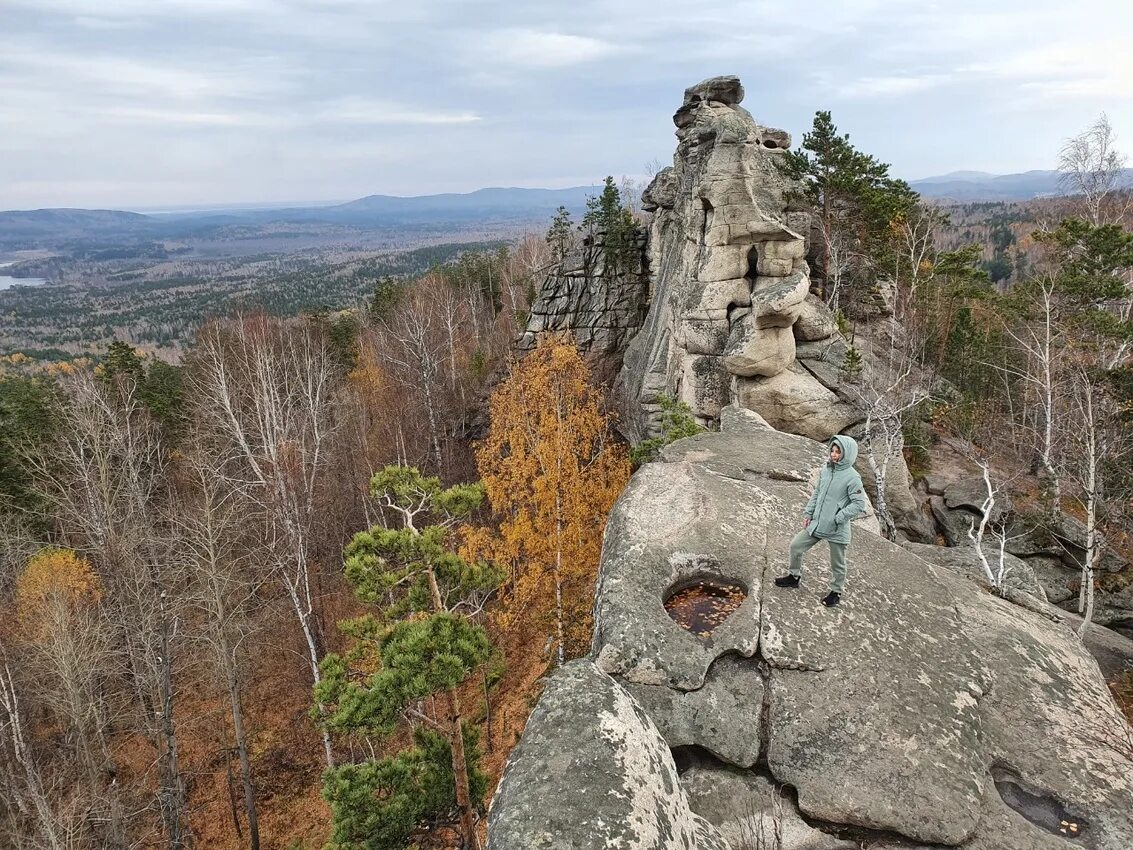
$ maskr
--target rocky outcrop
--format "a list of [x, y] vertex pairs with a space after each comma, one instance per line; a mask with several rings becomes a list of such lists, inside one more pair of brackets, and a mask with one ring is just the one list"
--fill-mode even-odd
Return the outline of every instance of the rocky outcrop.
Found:
[[[771, 579], [782, 571], [814, 466], [823, 461], [822, 445], [773, 430], [758, 416], [731, 406], [721, 413], [721, 431], [688, 438], [665, 448], [663, 460], [638, 470], [609, 518], [598, 583], [591, 659], [630, 698], [613, 697], [614, 685], [588, 686], [554, 714], [536, 709], [492, 810], [491, 847], [659, 847], [651, 820], [626, 819], [637, 789], [671, 820], [686, 824], [683, 805], [715, 824], [721, 837], [741, 847], [742, 833], [777, 821], [792, 838], [783, 849], [846, 847], [960, 847], [969, 850], [1125, 850], [1133, 845], [1133, 748], [1121, 734], [1127, 729], [1094, 662], [1068, 626], [994, 596], [948, 569], [934, 566], [859, 526], [854, 535], [844, 604], [829, 610], [817, 602], [825, 589], [824, 546], [811, 551], [800, 590], [774, 588]], [[727, 620], [703, 637], [681, 627], [661, 606], [669, 591], [699, 577], [729, 580], [748, 595]], [[672, 780], [662, 757], [630, 761], [608, 751], [588, 761], [593, 738], [628, 740], [624, 732], [602, 738], [606, 726], [658, 735], [675, 756], [681, 786], [659, 794]], [[555, 842], [517, 844], [511, 836], [528, 834], [547, 818], [555, 819]], [[608, 839], [594, 840], [595, 810], [603, 813], [600, 836], [613, 836], [607, 816], [630, 828]], [[715, 835], [665, 847], [719, 846]], [[1076, 826], [1075, 842], [1059, 830]], [[541, 772], [567, 779], [537, 780]]]
[[[651, 435], [659, 422], [661, 394], [685, 401], [702, 424], [714, 427], [723, 408], [732, 403], [759, 413], [777, 429], [821, 441], [856, 428], [866, 419], [856, 394], [849, 389], [842, 365], [849, 348], [823, 301], [810, 295], [810, 270], [806, 260], [810, 215], [792, 208], [788, 197], [792, 188], [776, 164], [791, 142], [787, 133], [759, 125], [741, 105], [744, 90], [735, 76], [708, 79], [686, 90], [683, 103], [674, 118], [678, 143], [672, 166], [662, 170], [643, 194], [644, 207], [653, 213], [648, 246], [652, 293], [643, 326], [629, 344], [617, 383], [623, 432], [634, 442]], [[908, 494], [908, 471], [899, 450], [891, 460], [885, 495], [896, 525], [915, 540], [932, 540], [932, 528]], [[875, 484], [864, 455], [858, 467], [872, 490]]]
[[688, 88], [674, 119], [678, 144], [673, 166], [662, 170], [642, 195], [645, 208], [653, 212], [649, 245], [653, 294], [643, 330], [631, 341], [619, 381], [624, 403], [623, 423], [633, 441], [648, 436], [656, 418], [658, 397], [664, 392], [686, 402], [705, 425], [716, 421], [723, 406], [737, 400], [791, 431], [829, 438], [844, 420], [854, 421], [854, 414], [817, 421], [816, 410], [838, 400], [795, 363], [796, 335], [810, 341], [831, 336], [837, 329], [821, 304], [809, 299], [809, 269], [805, 260], [809, 215], [788, 210], [785, 190], [789, 187], [774, 163], [791, 142], [786, 132], [760, 126], [740, 104], [745, 93], [737, 77], [717, 77]]
[[629, 269], [608, 267], [602, 231], [586, 237], [549, 271], [536, 295], [527, 324], [515, 346], [520, 350], [529, 350], [535, 346], [538, 335], [545, 332], [566, 332], [572, 335], [579, 349], [595, 367], [600, 379], [612, 380], [621, 368], [623, 351], [642, 325], [647, 305], [649, 282], [645, 249], [646, 235], [641, 231]]
[[[1049, 602], [1076, 611], [1086, 544], [1086, 526], [1072, 516], [1060, 513], [1053, 516], [1033, 516], [1026, 520], [1015, 514], [1011, 498], [1001, 491], [996, 496], [985, 544], [994, 548], [997, 533], [1005, 533], [1006, 558], [1014, 575], [1027, 577], [1024, 583], [1034, 582]], [[936, 553], [934, 562], [956, 567], [975, 564], [975, 551], [969, 533], [981, 523], [986, 487], [982, 475], [968, 474], [952, 465], [940, 472], [928, 474], [925, 480], [929, 506], [940, 534], [947, 546], [959, 550], [956, 554]], [[1106, 545], [1104, 539], [1095, 577], [1095, 622], [1133, 634], [1133, 568], [1113, 547]], [[971, 573], [966, 567], [960, 572]]]

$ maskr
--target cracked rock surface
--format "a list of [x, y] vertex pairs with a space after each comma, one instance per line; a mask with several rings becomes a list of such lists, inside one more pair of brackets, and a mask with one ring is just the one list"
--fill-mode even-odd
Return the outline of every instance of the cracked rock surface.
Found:
[[[623, 787], [667, 787], [661, 762], [579, 761], [587, 718], [623, 711], [645, 738], [656, 734], [674, 752], [702, 754], [680, 777], [686, 792], [673, 791], [673, 813], [687, 805], [721, 829], [720, 843], [665, 844], [673, 847], [746, 846], [738, 830], [767, 821], [767, 805], [749, 801], [752, 811], [728, 811], [766, 785], [788, 791], [770, 816], [788, 824], [780, 850], [852, 847], [960, 847], [966, 850], [1129, 850], [1133, 845], [1133, 740], [1093, 660], [1068, 626], [989, 594], [949, 569], [932, 565], [855, 523], [844, 604], [828, 610], [817, 601], [826, 590], [827, 553], [822, 543], [808, 553], [799, 590], [775, 588], [770, 579], [786, 570], [786, 552], [824, 447], [801, 437], [780, 433], [749, 412], [725, 408], [721, 430], [676, 442], [634, 476], [609, 518], [597, 590], [592, 674], [547, 689], [511, 761], [492, 811], [492, 824], [553, 817], [564, 844], [499, 844], [493, 831], [491, 847], [657, 847], [654, 831], [593, 838], [592, 801], [616, 785], [617, 769], [629, 770]], [[700, 575], [742, 583], [749, 593], [742, 606], [708, 636], [698, 638], [668, 617], [661, 603], [668, 588]], [[1072, 840], [1051, 830], [1052, 812], [1081, 818], [1083, 832]], [[537, 752], [541, 771], [569, 776], [550, 785], [528, 767]]]
[[580, 850], [623, 847], [644, 850], [729, 850], [716, 829], [689, 808], [670, 750], [644, 711], [622, 687], [587, 660], [576, 660], [552, 674], [515, 750], [493, 801], [489, 821], [489, 841], [493, 850]]

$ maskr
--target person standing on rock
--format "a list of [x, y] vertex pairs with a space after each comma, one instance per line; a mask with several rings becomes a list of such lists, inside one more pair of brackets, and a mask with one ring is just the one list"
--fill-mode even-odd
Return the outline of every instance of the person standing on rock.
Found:
[[846, 557], [851, 538], [850, 522], [866, 510], [866, 501], [861, 477], [853, 467], [858, 453], [856, 440], [844, 435], [835, 435], [831, 441], [829, 459], [820, 472], [818, 483], [804, 510], [803, 528], [792, 540], [789, 551], [790, 557], [789, 574], [774, 579], [777, 587], [798, 588], [801, 579], [803, 555], [821, 540], [827, 540], [830, 549], [831, 577], [829, 592], [821, 601], [828, 607], [839, 604], [846, 580]]

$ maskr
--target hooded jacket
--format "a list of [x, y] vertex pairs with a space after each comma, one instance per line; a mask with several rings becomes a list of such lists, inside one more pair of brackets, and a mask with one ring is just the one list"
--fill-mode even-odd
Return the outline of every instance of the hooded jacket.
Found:
[[852, 468], [858, 453], [858, 446], [853, 438], [843, 435], [835, 435], [830, 442], [841, 447], [842, 459], [836, 463], [828, 460], [820, 472], [818, 483], [804, 510], [804, 515], [811, 520], [806, 529], [811, 536], [837, 543], [848, 544], [851, 539], [850, 522], [865, 511], [867, 506], [861, 476]]

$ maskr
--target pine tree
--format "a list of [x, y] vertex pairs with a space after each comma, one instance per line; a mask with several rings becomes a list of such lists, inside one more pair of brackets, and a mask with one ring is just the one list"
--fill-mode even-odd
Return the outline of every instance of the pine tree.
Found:
[[565, 206], [559, 206], [545, 239], [551, 251], [551, 259], [553, 263], [560, 262], [570, 249], [572, 244], [573, 224], [570, 212]]
[[604, 188], [599, 196], [588, 198], [586, 211], [579, 228], [593, 238], [599, 233], [603, 234], [604, 276], [611, 277], [628, 271], [633, 267], [637, 248], [637, 229], [632, 213], [624, 207], [619, 190], [612, 177], [607, 175], [604, 182]]
[[[371, 491], [387, 511], [401, 519], [400, 528], [377, 526], [356, 535], [344, 551], [346, 576], [361, 601], [379, 606], [379, 612], [340, 623], [340, 629], [354, 641], [354, 648], [344, 655], [328, 654], [321, 664], [324, 679], [315, 689], [316, 703], [325, 706], [327, 727], [340, 732], [365, 732], [388, 738], [405, 718], [413, 722], [418, 745], [391, 758], [331, 769], [324, 778], [324, 794], [336, 813], [333, 847], [400, 850], [408, 833], [424, 819], [442, 814], [455, 799], [466, 847], [477, 847], [474, 810], [483, 792], [483, 780], [476, 768], [476, 734], [464, 725], [456, 688], [490, 657], [491, 647], [484, 630], [463, 614], [481, 609], [488, 593], [499, 583], [500, 573], [489, 565], [463, 560], [449, 546], [451, 527], [478, 507], [484, 494], [478, 485], [458, 485], [443, 490], [437, 477], [424, 477], [414, 468], [388, 466], [372, 478]], [[437, 718], [414, 707], [428, 697], [437, 697], [443, 713]], [[360, 681], [358, 671], [374, 671]], [[448, 758], [447, 771], [437, 766]]]
[[802, 183], [802, 198], [816, 206], [823, 236], [823, 272], [828, 287], [832, 273], [830, 245], [838, 239], [855, 245], [859, 254], [867, 258], [873, 267], [881, 266], [889, 249], [890, 223], [914, 204], [919, 196], [903, 181], [889, 176], [888, 165], [856, 149], [851, 143], [849, 134], [839, 134], [829, 111], [817, 111], [811, 131], [804, 135], [801, 150], [789, 151], [775, 161], [786, 176]]

